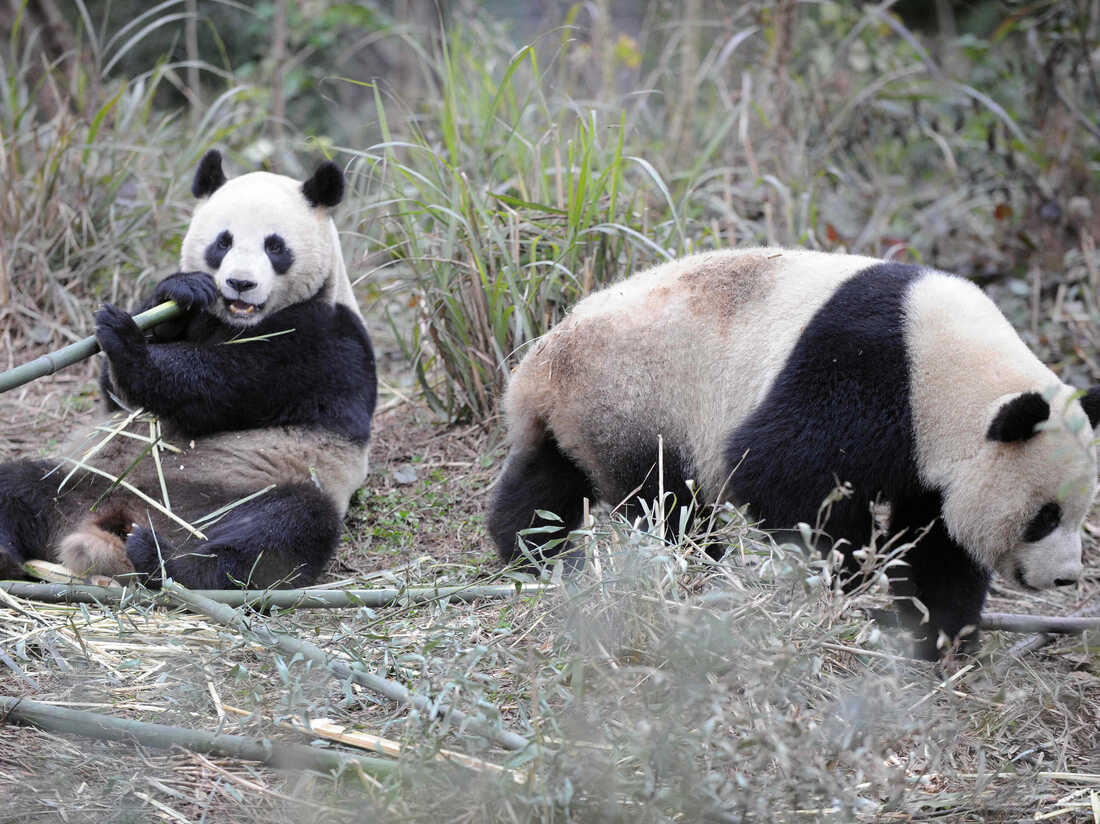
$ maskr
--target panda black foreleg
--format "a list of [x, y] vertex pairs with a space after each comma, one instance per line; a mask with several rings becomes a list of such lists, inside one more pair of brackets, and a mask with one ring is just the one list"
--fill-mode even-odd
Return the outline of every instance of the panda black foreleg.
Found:
[[45, 559], [57, 518], [54, 505], [58, 482], [54, 479], [45, 477], [52, 467], [45, 461], [22, 460], [0, 464], [0, 578], [23, 577], [22, 564], [28, 559]]
[[[937, 507], [920, 506], [908, 508], [896, 505], [891, 521], [895, 529], [907, 527], [906, 537], [912, 539], [931, 522], [931, 527], [904, 555], [907, 566], [894, 568], [889, 573], [891, 590], [898, 599], [898, 609], [904, 623], [921, 639], [916, 642], [915, 655], [927, 660], [937, 660], [946, 650], [939, 649], [938, 642], [941, 632], [962, 651], [974, 651], [978, 648], [979, 634], [977, 630], [991, 577], [990, 571], [975, 562], [965, 550], [951, 538], [944, 526]], [[928, 612], [928, 622], [922, 623], [923, 613], [910, 598], [918, 599]], [[967, 627], [975, 628], [960, 639], [960, 633]]]
[[146, 575], [149, 586], [160, 586], [162, 558], [166, 575], [187, 587], [197, 589], [295, 587], [312, 585], [324, 570], [338, 542], [341, 526], [337, 511], [329, 498], [312, 483], [279, 486], [231, 510], [225, 517], [203, 530], [207, 540], [171, 545], [162, 532], [155, 534], [147, 525], [137, 528], [126, 541], [127, 553], [137, 572]]
[[[547, 433], [537, 445], [513, 451], [509, 456], [491, 502], [488, 520], [489, 532], [497, 546], [500, 557], [506, 563], [519, 562], [523, 567], [524, 552], [520, 549], [519, 538], [532, 548], [535, 558], [551, 558], [565, 553], [571, 564], [580, 567], [584, 559], [567, 552], [567, 535], [579, 526], [583, 515], [584, 499], [596, 500], [595, 490], [586, 473], [561, 450], [552, 434]], [[538, 510], [554, 513], [560, 520], [554, 521], [538, 516]], [[518, 536], [521, 531], [533, 528], [545, 531]]]

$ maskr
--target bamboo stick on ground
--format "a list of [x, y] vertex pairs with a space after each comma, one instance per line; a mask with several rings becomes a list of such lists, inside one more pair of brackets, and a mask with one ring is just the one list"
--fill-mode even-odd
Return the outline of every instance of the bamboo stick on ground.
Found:
[[[288, 721], [277, 722], [279, 726], [306, 734], [335, 741], [342, 744], [399, 758], [404, 748], [399, 742], [359, 730], [354, 730], [325, 718], [311, 718], [303, 720], [294, 717]], [[515, 783], [523, 784], [527, 782], [527, 777], [522, 770], [511, 769], [462, 753], [441, 748], [434, 756], [435, 760], [458, 764], [471, 770], [492, 772], [508, 775]], [[250, 716], [250, 711], [223, 704], [224, 711], [240, 716]]]
[[[1058, 633], [1048, 630], [1043, 630], [1029, 638], [1018, 641], [1009, 648], [1009, 653], [1015, 656], [1020, 656], [1026, 653], [1040, 649], [1054, 642], [1058, 637]], [[1095, 620], [1100, 619], [1100, 602], [1092, 601], [1073, 612], [1069, 617], [1076, 618], [1090, 618]]]
[[1025, 633], [1037, 633], [1074, 634], [1090, 630], [1100, 630], [1100, 617], [1071, 617], [1002, 613], [984, 613], [981, 619], [980, 628], [990, 630], [1000, 630]]
[[[213, 602], [234, 607], [248, 605], [257, 608], [353, 608], [361, 606], [373, 608], [420, 603], [447, 598], [464, 602], [486, 599], [503, 599], [547, 591], [550, 587], [540, 584], [523, 584], [522, 587], [515, 585], [427, 587], [416, 588], [245, 590], [197, 590], [191, 591]], [[48, 603], [77, 603], [115, 605], [122, 603], [154, 603], [163, 601], [165, 597], [154, 591], [140, 589], [59, 583], [40, 583], [20, 581], [0, 581], [0, 588], [15, 596]]]
[[357, 767], [370, 774], [385, 775], [397, 767], [396, 762], [384, 759], [325, 751], [304, 745], [270, 739], [259, 739], [120, 718], [16, 697], [0, 696], [0, 723], [15, 722], [32, 725], [53, 732], [77, 734], [103, 740], [132, 740], [149, 747], [170, 748], [178, 746], [191, 751], [257, 761], [279, 769], [306, 769], [324, 773], [339, 773], [348, 768]]
[[412, 693], [404, 685], [368, 671], [358, 664], [345, 662], [331, 657], [320, 648], [307, 641], [268, 629], [261, 618], [255, 614], [248, 619], [228, 605], [217, 603], [168, 579], [164, 582], [163, 591], [177, 601], [241, 633], [250, 635], [265, 646], [274, 647], [289, 655], [301, 654], [303, 658], [326, 668], [339, 679], [351, 681], [404, 705], [411, 706], [431, 717], [444, 718], [459, 728], [465, 728], [488, 739], [509, 750], [522, 750], [528, 746], [528, 740], [517, 734], [497, 727], [484, 718], [472, 717], [447, 705], [436, 705], [423, 696]]
[[[74, 364], [95, 354], [100, 348], [94, 335], [4, 372], [0, 374], [0, 393], [17, 387], [36, 379], [53, 373], [60, 369]], [[144, 330], [163, 322], [176, 318], [183, 312], [174, 301], [167, 301], [133, 317], [139, 328]]]

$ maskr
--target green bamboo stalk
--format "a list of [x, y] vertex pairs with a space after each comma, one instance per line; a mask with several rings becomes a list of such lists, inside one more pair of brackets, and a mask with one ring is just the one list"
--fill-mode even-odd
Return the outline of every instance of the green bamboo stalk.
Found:
[[164, 581], [162, 591], [175, 600], [244, 635], [250, 636], [265, 646], [276, 648], [288, 655], [300, 654], [303, 658], [328, 669], [332, 675], [342, 680], [349, 680], [403, 705], [411, 706], [431, 717], [444, 718], [460, 730], [466, 729], [484, 737], [509, 750], [522, 750], [530, 744], [524, 737], [494, 725], [485, 718], [468, 716], [464, 713], [447, 705], [434, 703], [424, 696], [413, 693], [402, 684], [370, 672], [356, 662], [349, 663], [332, 657], [316, 645], [290, 635], [270, 630], [259, 615], [251, 615], [248, 619], [228, 605], [217, 603], [168, 579]]
[[0, 696], [0, 723], [15, 722], [30, 725], [52, 732], [75, 734], [103, 740], [131, 740], [146, 746], [165, 749], [179, 747], [195, 752], [226, 756], [259, 762], [280, 769], [306, 769], [327, 774], [339, 774], [348, 768], [357, 766], [367, 773], [379, 776], [391, 773], [398, 767], [397, 762], [379, 758], [346, 754], [273, 739], [258, 739], [127, 719], [63, 707], [23, 698]]
[[[478, 600], [504, 599], [546, 591], [550, 587], [540, 584], [422, 588], [239, 590], [196, 590], [192, 591], [211, 601], [233, 607], [248, 606], [260, 609], [275, 607], [282, 609], [305, 608], [353, 608], [361, 606], [373, 608], [422, 603], [447, 598], [453, 601], [470, 602]], [[129, 588], [17, 581], [0, 581], [0, 588], [14, 596], [46, 603], [116, 605], [123, 602], [148, 604], [162, 602], [164, 598], [154, 591]]]
[[[4, 372], [0, 374], [0, 393], [10, 390], [36, 379], [53, 373], [60, 369], [74, 364], [93, 355], [99, 351], [98, 343], [94, 335]], [[183, 312], [174, 301], [167, 301], [135, 316], [134, 321], [143, 330], [177, 317]]]

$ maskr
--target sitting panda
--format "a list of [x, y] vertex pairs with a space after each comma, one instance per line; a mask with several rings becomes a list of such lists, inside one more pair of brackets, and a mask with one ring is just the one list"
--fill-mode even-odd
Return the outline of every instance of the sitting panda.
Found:
[[[144, 410], [159, 419], [158, 470], [148, 442], [124, 433], [108, 439], [104, 434], [118, 423], [100, 422], [61, 460], [24, 460], [0, 465], [0, 578], [17, 574], [24, 559], [55, 559], [79, 574], [112, 576], [137, 573], [156, 586], [163, 573], [191, 588], [302, 586], [315, 581], [334, 552], [350, 497], [364, 480], [377, 385], [372, 346], [351, 289], [330, 211], [343, 198], [344, 180], [339, 167], [326, 162], [305, 182], [261, 171], [227, 180], [217, 150], [202, 157], [191, 190], [200, 199], [182, 244], [180, 272], [158, 283], [147, 306], [171, 299], [185, 309], [183, 317], [142, 334], [128, 314], [107, 304], [96, 315], [96, 337], [107, 359], [101, 382], [110, 409]], [[174, 520], [122, 485], [114, 486], [102, 473], [118, 478], [158, 502], [165, 495]]]
[[[889, 576], [903, 616], [914, 628], [921, 622], [917, 598], [930, 614], [916, 654], [935, 659], [939, 632], [952, 639], [979, 620], [993, 568], [1029, 590], [1073, 583], [1082, 572], [1081, 526], [1098, 488], [1093, 428], [1100, 419], [1100, 387], [1080, 399], [1031, 353], [993, 303], [967, 280], [927, 268], [847, 255], [773, 248], [698, 254], [644, 271], [584, 299], [524, 357], [510, 380], [504, 401], [511, 448], [491, 502], [488, 527], [505, 562], [520, 560], [517, 532], [543, 526], [526, 543], [557, 541], [545, 554], [559, 553], [564, 536], [580, 522], [583, 498], [616, 503], [658, 497], [658, 437], [663, 441], [664, 486], [681, 506], [690, 501], [744, 503], [766, 529], [817, 523], [820, 506], [841, 481], [851, 484], [851, 494], [832, 505], [822, 529], [845, 552], [850, 573], [860, 568], [853, 552], [872, 539], [872, 504], [888, 503], [890, 532], [919, 539]], [[557, 513], [561, 523], [541, 518], [539, 509]]]

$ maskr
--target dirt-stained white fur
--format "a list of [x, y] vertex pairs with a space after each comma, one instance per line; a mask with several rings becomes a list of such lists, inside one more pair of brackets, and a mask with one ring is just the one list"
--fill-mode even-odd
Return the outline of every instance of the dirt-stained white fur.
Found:
[[[634, 435], [634, 420], [652, 420], [665, 439], [687, 443], [699, 460], [699, 483], [707, 490], [722, 489], [727, 472], [722, 455], [724, 439], [766, 395], [806, 323], [844, 280], [877, 261], [868, 258], [772, 248], [708, 252], [662, 264], [589, 296], [534, 346], [513, 373], [504, 402], [513, 444], [534, 443], [545, 420], [564, 451], [594, 475], [596, 486], [604, 486], [604, 463], [585, 434], [595, 424], [606, 434]], [[798, 277], [783, 276], [792, 270], [802, 273]]]
[[[807, 324], [844, 281], [881, 260], [800, 250], [758, 248], [704, 253], [654, 267], [588, 297], [533, 347], [515, 370], [504, 401], [514, 455], [535, 448], [549, 429], [563, 452], [587, 474], [597, 490], [615, 488], [606, 459], [606, 444], [636, 445], [638, 422], [647, 422], [669, 442], [686, 444], [695, 459], [697, 480], [710, 500], [723, 498], [728, 470], [723, 447], [731, 432], [764, 400]], [[998, 568], [1038, 589], [1079, 577], [1081, 570], [1080, 526], [1096, 492], [1097, 459], [1092, 430], [1070, 387], [1065, 385], [1031, 353], [996, 307], [975, 285], [928, 269], [914, 284], [905, 304], [905, 340], [911, 372], [911, 405], [921, 480], [944, 492], [943, 514], [948, 532], [981, 564]], [[1020, 444], [987, 440], [990, 421], [1005, 402], [1021, 392], [1051, 392], [1051, 417], [1038, 435]], [[1039, 505], [1056, 499], [1063, 509], [1062, 525], [1050, 536], [1029, 545], [1020, 538]]]

